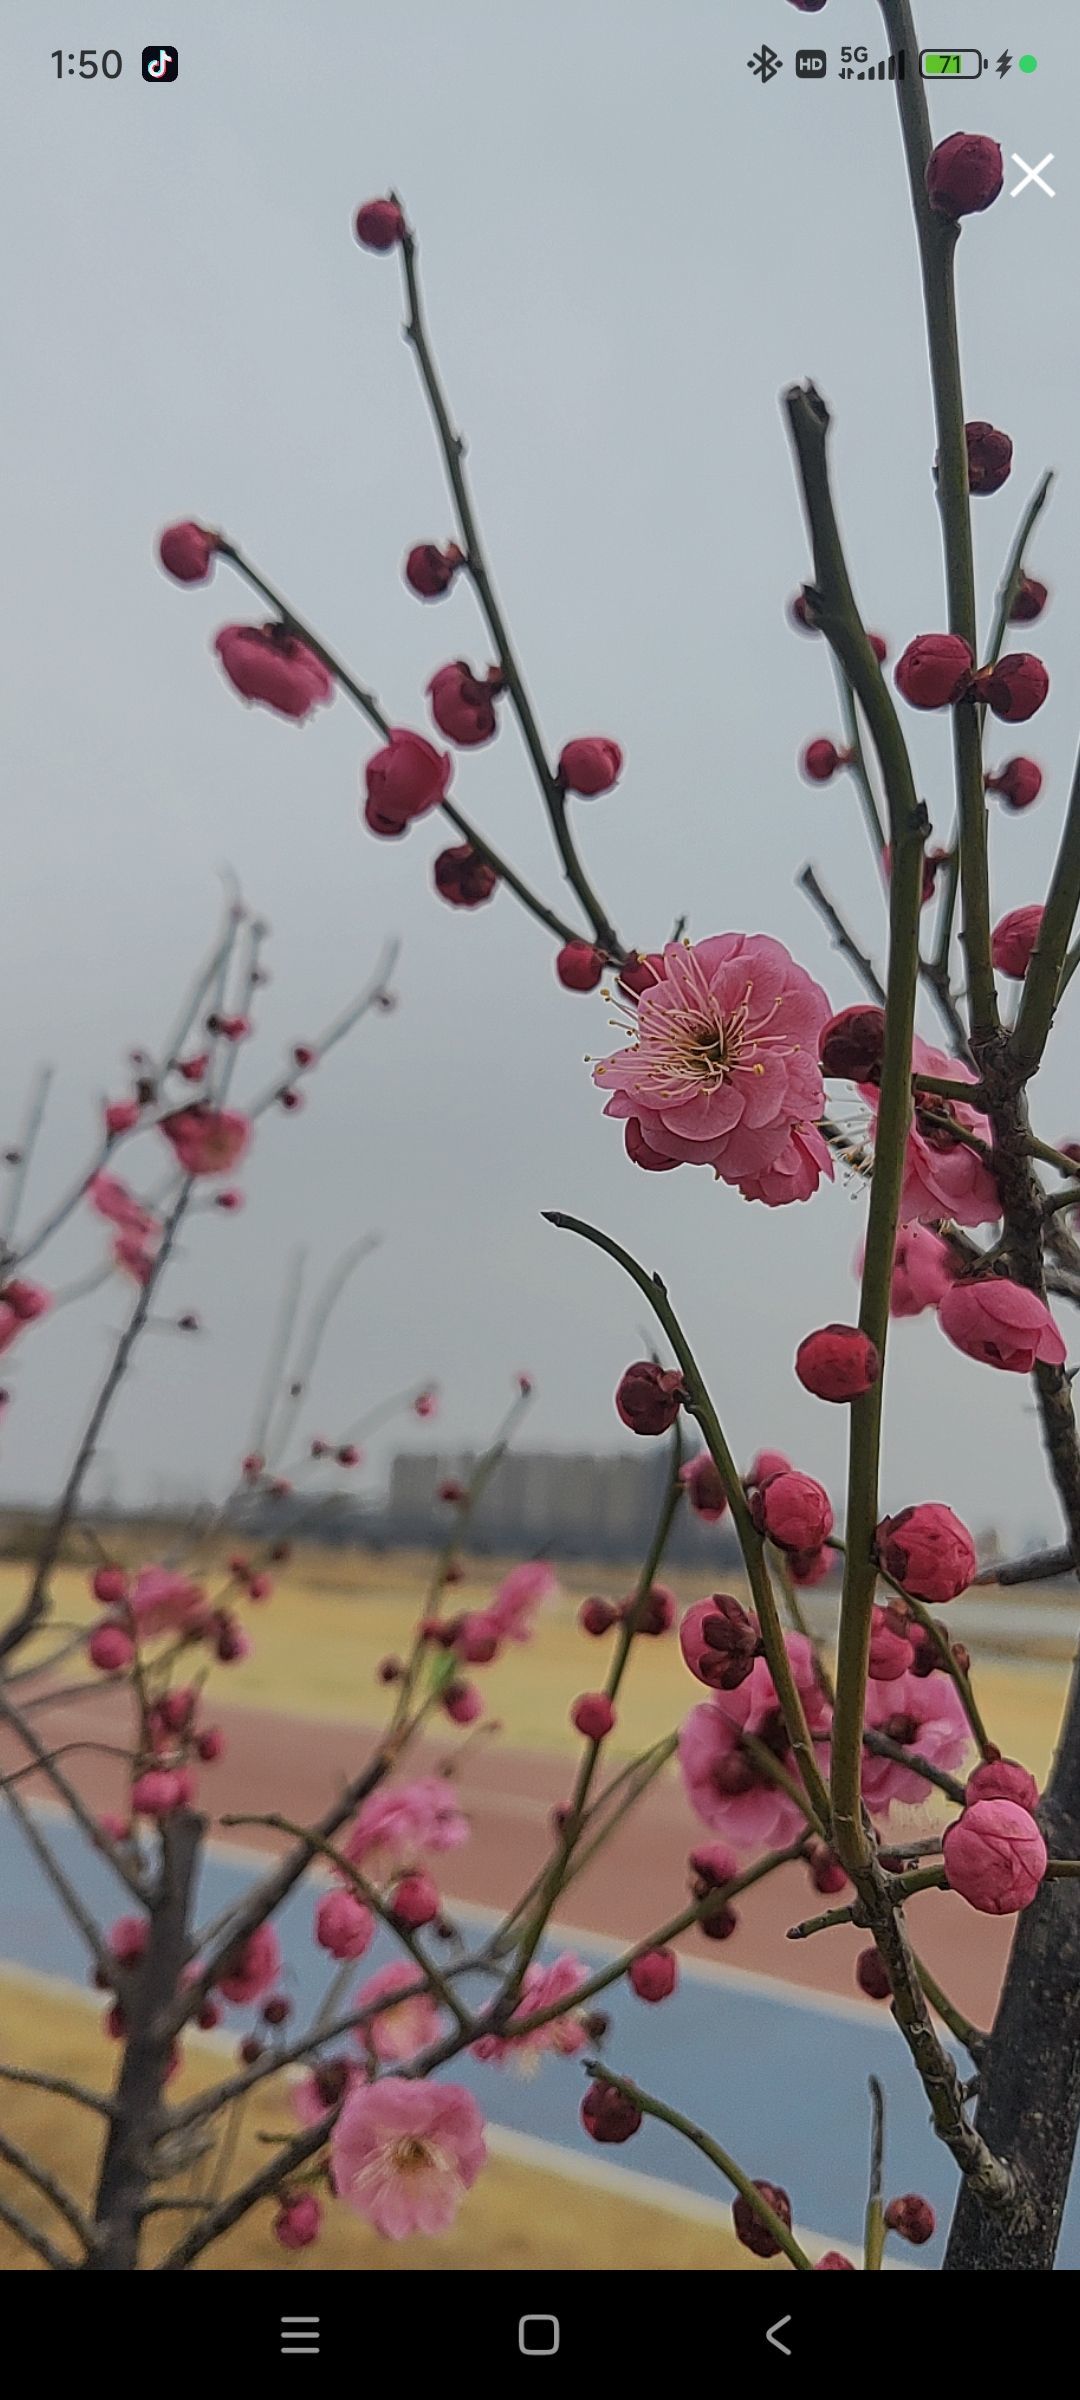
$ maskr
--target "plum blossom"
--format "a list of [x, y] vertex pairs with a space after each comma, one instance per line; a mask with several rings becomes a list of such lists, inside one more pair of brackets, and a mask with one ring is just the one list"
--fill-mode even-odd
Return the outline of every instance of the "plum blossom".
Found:
[[218, 1988], [223, 1998], [235, 2005], [248, 2005], [261, 1998], [279, 1979], [282, 1961], [280, 1945], [275, 1929], [267, 1922], [254, 1929], [238, 1946], [226, 1963], [226, 1971], [218, 1979]]
[[519, 2003], [509, 2019], [505, 2035], [482, 2035], [473, 2045], [473, 2055], [487, 2063], [502, 2065], [508, 2063], [520, 2074], [533, 2075], [548, 2052], [564, 2056], [577, 2054], [586, 2044], [588, 2037], [579, 2017], [571, 2011], [528, 2033], [515, 2037], [511, 2031], [516, 2019], [523, 2019], [567, 1999], [586, 1982], [587, 1970], [581, 1961], [568, 1952], [546, 1966], [533, 1962], [525, 1971]]
[[[989, 1144], [992, 1138], [988, 1117], [973, 1106], [926, 1094], [908, 1134], [901, 1204], [901, 1222], [953, 1220], [964, 1227], [994, 1222], [1001, 1216], [1001, 1200], [995, 1180], [984, 1160], [949, 1131], [955, 1126]], [[913, 1072], [965, 1083], [977, 1080], [966, 1064], [929, 1045], [916, 1034], [913, 1045]], [[875, 1122], [881, 1093], [871, 1084], [859, 1087]]]
[[775, 1160], [759, 1173], [741, 1178], [737, 1187], [744, 1198], [775, 1206], [804, 1201], [815, 1195], [823, 1175], [829, 1182], [834, 1180], [833, 1160], [827, 1143], [815, 1125], [805, 1124], [794, 1128], [790, 1138]]
[[[867, 1692], [866, 1726], [882, 1733], [941, 1768], [952, 1772], [962, 1763], [971, 1745], [971, 1737], [961, 1698], [950, 1675], [937, 1671], [923, 1678], [908, 1672], [888, 1682], [870, 1681]], [[862, 1788], [867, 1807], [873, 1816], [885, 1816], [894, 1804], [918, 1805], [927, 1799], [926, 1780], [914, 1770], [866, 1750], [863, 1757]]]
[[444, 1853], [462, 1846], [469, 1839], [469, 1822], [459, 1807], [452, 1785], [443, 1776], [426, 1776], [407, 1784], [377, 1789], [362, 1804], [343, 1843], [345, 1855], [355, 1863], [369, 1864], [374, 1858], [388, 1872], [413, 1864], [422, 1852]]
[[331, 2175], [335, 2191], [346, 2205], [388, 2239], [402, 2239], [413, 2233], [436, 2234], [448, 2229], [466, 2192], [476, 2180], [487, 2158], [481, 2113], [473, 2096], [463, 2086], [391, 2076], [350, 2089], [331, 2134]]
[[202, 1587], [180, 1572], [156, 1564], [140, 1569], [132, 1584], [128, 1603], [135, 1621], [136, 1632], [143, 1638], [152, 1638], [163, 1633], [193, 1632], [201, 1629], [207, 1602]]
[[359, 1987], [353, 1999], [357, 2009], [366, 2009], [385, 2002], [366, 2023], [355, 2028], [354, 2038], [381, 2062], [395, 2064], [410, 2060], [438, 2038], [441, 2022], [438, 2008], [429, 1991], [418, 1987], [418, 1970], [410, 1961], [396, 1961], [377, 1971]]
[[494, 1620], [501, 1638], [520, 1643], [528, 1642], [533, 1632], [535, 1615], [542, 1604], [558, 1592], [558, 1579], [549, 1562], [538, 1560], [524, 1562], [509, 1571], [498, 1587], [487, 1615]]
[[939, 1303], [938, 1320], [942, 1330], [955, 1346], [976, 1360], [1004, 1371], [1029, 1373], [1037, 1361], [1061, 1367], [1067, 1356], [1066, 1344], [1046, 1304], [1036, 1293], [1001, 1276], [979, 1281], [954, 1283]]
[[[795, 1838], [805, 1821], [788, 1794], [766, 1777], [742, 1751], [742, 1734], [751, 1734], [768, 1743], [790, 1772], [796, 1773], [780, 1716], [775, 1685], [764, 1658], [757, 1658], [748, 1677], [734, 1689], [716, 1690], [708, 1701], [694, 1708], [681, 1726], [678, 1759], [689, 1799], [700, 1819], [743, 1853], [785, 1844]], [[789, 1634], [785, 1644], [810, 1727], [815, 1734], [826, 1730], [829, 1707], [817, 1681], [812, 1645], [805, 1636]], [[823, 1766], [827, 1755], [823, 1742], [817, 1747]]]
[[153, 1212], [145, 1207], [118, 1177], [101, 1170], [91, 1178], [86, 1187], [86, 1196], [95, 1212], [116, 1227], [120, 1233], [148, 1240], [160, 1231], [159, 1221]]
[[172, 1147], [184, 1172], [189, 1175], [215, 1175], [231, 1171], [246, 1154], [252, 1137], [251, 1121], [239, 1111], [216, 1109], [201, 1102], [161, 1118], [159, 1128]]
[[[594, 1082], [611, 1093], [605, 1114], [636, 1121], [646, 1146], [659, 1157], [711, 1166], [717, 1177], [731, 1184], [752, 1183], [778, 1167], [796, 1132], [804, 1133], [823, 1112], [824, 1094], [817, 1054], [818, 1036], [831, 1011], [825, 995], [779, 942], [765, 935], [725, 934], [691, 945], [672, 943], [664, 949], [656, 978], [639, 996], [629, 1047], [597, 1063]], [[805, 1168], [787, 1172], [793, 1199]]]

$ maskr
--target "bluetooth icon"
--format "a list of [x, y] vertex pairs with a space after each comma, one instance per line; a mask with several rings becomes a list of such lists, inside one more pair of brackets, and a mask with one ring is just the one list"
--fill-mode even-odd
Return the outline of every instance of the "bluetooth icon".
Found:
[[766, 43], [746, 62], [750, 70], [765, 84], [769, 83], [782, 68], [783, 62], [777, 53]]

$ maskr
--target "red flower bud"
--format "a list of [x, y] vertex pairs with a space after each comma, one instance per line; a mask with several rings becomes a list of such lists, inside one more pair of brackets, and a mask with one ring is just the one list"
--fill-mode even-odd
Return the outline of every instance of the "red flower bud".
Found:
[[858, 1954], [855, 1965], [855, 1977], [860, 1990], [868, 1997], [883, 2002], [891, 1997], [891, 1986], [885, 1963], [875, 1947], [869, 1947]]
[[[757, 2215], [749, 2201], [741, 2193], [733, 2203], [732, 2215], [735, 2234], [740, 2243], [758, 2257], [765, 2258], [779, 2255], [781, 2246], [769, 2229]], [[785, 2226], [791, 2228], [791, 2206], [789, 2196], [782, 2188], [760, 2179], [755, 2179], [755, 2188]]]
[[405, 561], [403, 572], [406, 583], [417, 596], [428, 600], [440, 597], [449, 589], [464, 560], [464, 554], [456, 543], [450, 542], [442, 549], [431, 543], [420, 544], [410, 549]]
[[678, 1979], [678, 1962], [674, 1951], [661, 1947], [644, 1953], [633, 1960], [628, 1971], [628, 1980], [633, 1991], [638, 1998], [650, 2004], [656, 2004], [667, 1998], [675, 1990]]
[[402, 1878], [391, 1891], [390, 1904], [393, 1915], [401, 1924], [414, 1930], [434, 1921], [440, 1912], [440, 1901], [437, 1888], [432, 1878], [425, 1873], [416, 1873]]
[[105, 1606], [117, 1606], [127, 1598], [129, 1580], [125, 1570], [114, 1566], [104, 1566], [97, 1569], [91, 1578], [91, 1588], [95, 1599]]
[[363, 203], [357, 212], [354, 223], [355, 238], [363, 246], [378, 252], [388, 251], [402, 239], [406, 229], [404, 215], [398, 203], [389, 197]]
[[836, 1403], [850, 1402], [871, 1390], [880, 1377], [881, 1360], [874, 1342], [857, 1327], [831, 1324], [811, 1332], [799, 1345], [795, 1360], [796, 1376], [805, 1389], [823, 1400]]
[[994, 665], [985, 667], [972, 680], [970, 696], [985, 704], [997, 718], [1006, 722], [1025, 722], [1043, 705], [1049, 690], [1049, 675], [1042, 661], [1030, 653], [1007, 654]]
[[888, 643], [884, 637], [874, 632], [869, 632], [867, 638], [878, 664], [882, 665], [886, 662], [888, 655]]
[[719, 1522], [725, 1514], [728, 1504], [721, 1477], [709, 1452], [704, 1450], [680, 1469], [680, 1481], [685, 1490], [693, 1512], [707, 1522]]
[[135, 1654], [135, 1646], [131, 1638], [119, 1625], [103, 1623], [94, 1629], [88, 1641], [88, 1655], [95, 1668], [104, 1673], [115, 1673], [129, 1665]]
[[454, 1723], [465, 1725], [475, 1722], [482, 1712], [483, 1704], [481, 1694], [476, 1686], [458, 1678], [444, 1687], [441, 1697], [441, 1706]]
[[1046, 1873], [1047, 1851], [1043, 1837], [1029, 1809], [1007, 1798], [980, 1798], [947, 1828], [943, 1838], [943, 1856], [949, 1886], [979, 1912], [992, 1915], [1014, 1914], [1032, 1902]]
[[607, 1633], [619, 1618], [619, 1611], [608, 1599], [595, 1595], [584, 1602], [578, 1614], [578, 1624], [582, 1631], [593, 1637], [600, 1637]]
[[683, 1387], [680, 1371], [664, 1371], [654, 1360], [637, 1361], [625, 1371], [615, 1392], [615, 1407], [622, 1422], [639, 1435], [661, 1436], [675, 1424], [682, 1403]]
[[824, 2253], [816, 2263], [814, 2271], [854, 2270], [855, 2262], [834, 2249]]
[[718, 1842], [699, 1846], [689, 1854], [690, 1888], [695, 1901], [701, 1902], [736, 1880], [740, 1871], [739, 1859], [734, 1851], [724, 1844]]
[[824, 783], [832, 779], [839, 769], [849, 763], [849, 753], [841, 750], [826, 736], [812, 740], [800, 755], [800, 769], [806, 779], [818, 783]]
[[1039, 940], [1044, 912], [1042, 904], [1031, 904], [1008, 912], [993, 929], [991, 949], [993, 965], [998, 971], [1015, 980], [1023, 980]]
[[583, 940], [574, 940], [564, 945], [556, 954], [555, 969], [558, 980], [565, 988], [580, 992], [592, 991], [599, 983], [604, 971], [604, 960], [599, 950]]
[[427, 687], [433, 717], [442, 732], [460, 747], [480, 746], [493, 738], [497, 730], [497, 719], [493, 703], [494, 695], [502, 686], [498, 669], [489, 670], [486, 680], [476, 677], [465, 661], [456, 660], [437, 670]]
[[1028, 807], [1037, 799], [1043, 784], [1043, 772], [1036, 762], [1022, 755], [1006, 762], [996, 773], [989, 772], [984, 776], [985, 789], [1001, 796], [1011, 810], [1020, 811]]
[[947, 633], [918, 635], [903, 651], [894, 670], [894, 679], [901, 696], [913, 706], [925, 710], [943, 709], [964, 697], [970, 687], [974, 662], [969, 646], [961, 637]]
[[734, 1907], [727, 1903], [704, 1914], [699, 1921], [698, 1930], [707, 1939], [720, 1941], [730, 1939], [738, 1929], [739, 1921], [738, 1913]]
[[812, 616], [806, 590], [800, 590], [789, 603], [787, 612], [789, 621], [797, 630], [810, 634], [816, 634], [819, 630]]
[[618, 972], [618, 983], [620, 991], [633, 998], [638, 998], [658, 981], [663, 962], [661, 953], [645, 954], [631, 951], [623, 961]]
[[438, 751], [426, 738], [405, 728], [391, 728], [386, 745], [367, 760], [364, 772], [367, 797], [365, 817], [370, 829], [384, 836], [402, 832], [409, 820], [433, 809], [445, 798], [452, 776], [452, 762], [448, 754]]
[[717, 1594], [693, 1606], [682, 1618], [678, 1635], [684, 1660], [693, 1675], [710, 1689], [734, 1690], [748, 1678], [760, 1646], [760, 1629], [756, 1618], [731, 1595]]
[[1049, 596], [1048, 587], [1037, 579], [1022, 573], [1009, 613], [1009, 621], [1023, 623], [1035, 621], [1041, 616], [1047, 604]]
[[947, 138], [933, 150], [926, 169], [926, 188], [931, 207], [938, 213], [952, 219], [985, 210], [999, 196], [1004, 180], [1004, 163], [1001, 148], [990, 136], [957, 132]]
[[589, 1693], [581, 1696], [576, 1700], [571, 1711], [571, 1721], [577, 1731], [585, 1738], [593, 1742], [602, 1741], [610, 1732], [616, 1723], [616, 1714], [611, 1702], [604, 1693]]
[[895, 1517], [883, 1519], [877, 1529], [878, 1554], [886, 1571], [917, 1599], [940, 1604], [956, 1598], [971, 1584], [977, 1570], [977, 1554], [970, 1533], [949, 1507], [939, 1503], [928, 1503], [906, 1508]]
[[221, 628], [213, 643], [228, 680], [244, 699], [266, 706], [297, 721], [306, 718], [317, 704], [330, 702], [334, 691], [333, 677], [313, 651], [278, 621], [256, 626], [233, 624]]
[[580, 2113], [584, 2128], [596, 2142], [603, 2144], [622, 2144], [639, 2130], [643, 2119], [643, 2112], [634, 2099], [606, 2082], [590, 2083], [583, 2100]]
[[1006, 1799], [1034, 1814], [1039, 1802], [1039, 1788], [1035, 1779], [1023, 1765], [1011, 1759], [1001, 1758], [982, 1762], [969, 1776], [965, 1790], [965, 1801], [969, 1806], [980, 1800], [993, 1799]]
[[879, 1682], [895, 1681], [912, 1668], [915, 1655], [913, 1644], [890, 1623], [888, 1611], [876, 1607], [872, 1612], [869, 1663], [869, 1674], [872, 1680]]
[[848, 1879], [844, 1869], [831, 1849], [824, 1842], [814, 1842], [809, 1852], [807, 1862], [814, 1889], [823, 1896], [834, 1896], [846, 1887]]
[[908, 2194], [891, 2201], [885, 2206], [884, 2219], [886, 2227], [914, 2245], [921, 2246], [932, 2238], [936, 2222], [934, 2210], [926, 2199], [916, 2194]]
[[161, 564], [169, 575], [180, 582], [189, 583], [205, 581], [210, 575], [217, 546], [215, 536], [195, 521], [177, 522], [165, 529], [159, 539], [158, 553]]
[[751, 1496], [751, 1509], [755, 1525], [782, 1548], [799, 1552], [817, 1550], [831, 1534], [834, 1521], [832, 1508], [824, 1488], [813, 1478], [793, 1470], [774, 1476], [763, 1486], [756, 1487]]
[[990, 495], [1000, 489], [1008, 478], [1012, 467], [1013, 445], [1009, 436], [985, 421], [972, 421], [965, 426], [969, 490], [972, 495]]
[[563, 746], [558, 763], [558, 775], [563, 788], [580, 796], [594, 797], [612, 788], [619, 778], [623, 763], [623, 753], [618, 743], [607, 737], [576, 737]]
[[468, 841], [446, 849], [437, 856], [433, 868], [433, 878], [436, 890], [448, 904], [457, 907], [472, 908], [482, 904], [493, 896], [499, 881], [496, 871]]

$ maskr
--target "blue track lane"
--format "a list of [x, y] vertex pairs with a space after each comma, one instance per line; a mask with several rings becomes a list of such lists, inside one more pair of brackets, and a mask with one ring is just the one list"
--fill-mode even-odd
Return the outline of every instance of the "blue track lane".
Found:
[[[652, 2009], [621, 1988], [604, 1998], [613, 2022], [607, 2052], [613, 2064], [714, 2132], [747, 2169], [786, 2186], [797, 2222], [834, 2239], [856, 2244], [861, 2238], [868, 2139], [867, 2077], [874, 2072], [884, 2085], [888, 2113], [887, 2188], [894, 2193], [919, 2190], [933, 2202], [942, 2226], [947, 2220], [955, 2180], [951, 2163], [930, 2132], [925, 2101], [891, 2022], [867, 2008], [800, 2001], [783, 1989], [724, 1969], [684, 1972], [674, 1998]], [[494, 2123], [586, 2155], [616, 2162], [716, 2200], [725, 2196], [717, 2178], [689, 2144], [649, 2121], [626, 2149], [597, 2152], [577, 2122], [582, 2080], [575, 2062], [548, 2057], [533, 2080], [465, 2058], [447, 2071], [471, 2087]], [[0, 1956], [41, 1973], [82, 1982], [87, 1971], [83, 1948], [17, 1829], [7, 1821], [0, 1860]], [[311, 1887], [293, 1896], [277, 1919], [286, 1963], [285, 1981], [302, 2024], [325, 1990], [326, 1962], [311, 1940]], [[105, 1923], [125, 1910], [125, 1893], [67, 1820], [50, 1814], [46, 1821], [58, 1858]], [[203, 1872], [200, 1914], [208, 1920], [243, 1890], [249, 1877], [235, 1856], [210, 1854]], [[1080, 2196], [1075, 2181], [1059, 2264], [1080, 2266]], [[358, 1982], [399, 1951], [382, 1935], [356, 1970]], [[579, 1939], [574, 1946], [591, 1970], [613, 1955], [611, 1944]], [[904, 2253], [906, 2263], [931, 2267], [940, 2260], [941, 2235], [922, 2251]], [[475, 1913], [463, 1908], [456, 1914], [467, 1936], [481, 1927]], [[234, 2011], [237, 2032], [245, 2030], [252, 2012]]]

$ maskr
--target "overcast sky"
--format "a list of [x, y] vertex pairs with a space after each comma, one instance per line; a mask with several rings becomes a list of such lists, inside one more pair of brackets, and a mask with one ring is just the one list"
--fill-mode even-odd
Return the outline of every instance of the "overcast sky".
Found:
[[[807, 1208], [751, 1207], [700, 1171], [653, 1178], [630, 1168], [583, 1060], [613, 1046], [604, 1002], [556, 986], [549, 938], [503, 893], [475, 916], [449, 910], [429, 889], [439, 823], [379, 844], [358, 823], [359, 774], [374, 739], [344, 698], [302, 728], [239, 704], [209, 650], [221, 623], [260, 615], [227, 572], [193, 592], [168, 583], [153, 559], [158, 528], [188, 514], [224, 526], [401, 721], [426, 725], [423, 684], [448, 657], [489, 657], [468, 592], [425, 609], [401, 585], [406, 547], [453, 530], [432, 435], [400, 326], [397, 261], [361, 254], [350, 234], [357, 202], [396, 185], [419, 228], [432, 329], [469, 452], [482, 524], [548, 742], [609, 731], [627, 753], [620, 788], [576, 817], [590, 869], [626, 939], [653, 946], [687, 910], [692, 934], [763, 929], [782, 937], [841, 1005], [857, 991], [793, 883], [810, 857], [881, 959], [882, 901], [850, 789], [800, 783], [800, 744], [838, 726], [824, 647], [790, 633], [783, 610], [808, 561], [776, 395], [810, 373], [835, 409], [835, 473], [858, 593], [895, 650], [944, 616], [919, 291], [894, 108], [889, 90], [795, 80], [795, 47], [882, 37], [871, 0], [836, 0], [811, 20], [779, 0], [402, 0], [393, 8], [192, 0], [161, 24], [125, 0], [95, 10], [9, 11], [3, 31], [4, 325], [6, 775], [0, 1108], [9, 1140], [36, 1060], [60, 1067], [30, 1213], [88, 1154], [99, 1094], [119, 1089], [126, 1046], [159, 1037], [214, 919], [226, 861], [273, 925], [273, 977], [239, 1097], [350, 997], [389, 932], [402, 935], [399, 1012], [368, 1027], [316, 1077], [304, 1116], [264, 1123], [247, 1176], [247, 1213], [192, 1224], [166, 1295], [206, 1319], [201, 1341], [153, 1337], [108, 1430], [102, 1475], [128, 1493], [221, 1486], [246, 1429], [285, 1260], [299, 1241], [321, 1270], [362, 1230], [385, 1232], [332, 1333], [312, 1418], [330, 1431], [393, 1388], [437, 1376], [449, 1444], [484, 1437], [521, 1366], [539, 1385], [528, 1440], [550, 1446], [614, 1446], [613, 1382], [641, 1345], [642, 1310], [613, 1267], [539, 1220], [552, 1205], [595, 1219], [664, 1273], [707, 1365], [736, 1453], [779, 1443], [839, 1487], [845, 1424], [794, 1384], [792, 1351], [810, 1325], [852, 1315], [865, 1197], [840, 1183]], [[986, 128], [1033, 164], [1055, 151], [1053, 203], [1034, 188], [967, 226], [959, 260], [969, 410], [1015, 435], [1013, 482], [976, 512], [984, 616], [1021, 506], [1045, 464], [1062, 472], [1031, 563], [1056, 587], [1039, 639], [1056, 687], [1029, 744], [1048, 772], [1038, 809], [992, 828], [996, 909], [1042, 897], [1070, 774], [1080, 599], [1063, 566], [1079, 555], [1076, 119], [1080, 26], [1062, 1], [950, 0], [947, 26], [920, 7], [923, 35], [1039, 46], [1040, 69], [935, 98], [937, 129]], [[939, 1497], [1015, 1536], [1054, 1525], [1026, 1384], [961, 1360], [928, 1321], [897, 1327], [887, 1420], [886, 1501]], [[4, 1445], [8, 1496], [56, 1483], [129, 1295], [116, 1284], [25, 1338]], [[456, 762], [460, 804], [556, 903], [558, 863], [509, 717], [494, 744]], [[1076, 985], [1035, 1112], [1048, 1139], [1080, 1133]], [[949, 833], [948, 722], [908, 721], [938, 836]], [[118, 81], [58, 79], [48, 52], [110, 42], [124, 55]], [[44, 1265], [61, 1282], [100, 1255], [98, 1228], [83, 1220]], [[144, 84], [140, 48], [156, 32], [180, 40], [179, 82]], [[764, 37], [786, 60], [768, 89], [745, 66]], [[992, 726], [991, 756], [1026, 746]]]

